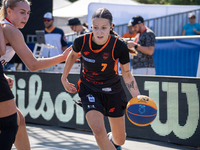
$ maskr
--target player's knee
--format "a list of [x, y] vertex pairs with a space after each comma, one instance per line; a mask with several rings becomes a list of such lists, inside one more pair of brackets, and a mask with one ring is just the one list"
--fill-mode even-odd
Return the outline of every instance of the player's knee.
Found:
[[114, 139], [114, 143], [117, 145], [124, 145], [126, 138], [126, 132], [123, 137], [123, 135], [121, 135], [118, 137], [113, 137]]
[[93, 133], [98, 135], [101, 134], [103, 128], [101, 126], [97, 125], [92, 128]]
[[94, 134], [96, 138], [101, 138], [102, 136], [102, 132], [104, 129], [104, 127], [100, 125], [96, 125], [92, 127], [93, 134]]
[[123, 138], [116, 138], [118, 139], [114, 139], [116, 140], [114, 141], [116, 145], [124, 145], [125, 141], [125, 139]]

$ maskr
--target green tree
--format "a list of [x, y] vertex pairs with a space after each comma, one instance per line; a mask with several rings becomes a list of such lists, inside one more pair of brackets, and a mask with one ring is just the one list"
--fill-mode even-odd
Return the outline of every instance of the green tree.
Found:
[[181, 5], [200, 5], [200, 0], [134, 0], [140, 3], [147, 4], [166, 4]]

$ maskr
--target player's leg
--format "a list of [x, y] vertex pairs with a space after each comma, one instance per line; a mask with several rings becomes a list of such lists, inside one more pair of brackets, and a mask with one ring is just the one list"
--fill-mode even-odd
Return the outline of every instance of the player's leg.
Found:
[[86, 113], [86, 117], [88, 124], [90, 127], [94, 135], [98, 145], [100, 149], [101, 150], [116, 150], [114, 146], [109, 140], [107, 136], [107, 134], [104, 123], [104, 115], [102, 113], [95, 110], [92, 110]]
[[[16, 105], [14, 99], [11, 99], [6, 101], [0, 102], [0, 150], [10, 150], [15, 140], [15, 137], [18, 129], [17, 118], [17, 114]], [[1, 94], [0, 96], [0, 100], [3, 100], [3, 98]], [[11, 95], [7, 97], [14, 97]]]
[[16, 137], [15, 142], [14, 144], [17, 149], [18, 150], [30, 150], [30, 144], [26, 128], [25, 118], [24, 117], [20, 111], [21, 110], [17, 109], [18, 116], [20, 120], [19, 125], [18, 131]]
[[108, 117], [111, 129], [112, 137], [113, 137], [111, 141], [112, 141], [116, 148], [120, 150], [121, 148], [119, 147], [125, 143], [126, 136], [125, 127], [125, 111], [127, 103], [126, 95], [125, 94], [124, 90], [121, 90], [121, 91], [115, 94], [109, 95], [107, 97], [107, 105], [106, 112], [109, 117]]
[[0, 150], [10, 150], [15, 140], [15, 137], [18, 129], [17, 116], [16, 104], [14, 100], [14, 96], [11, 91], [7, 81], [3, 73], [2, 65], [0, 63]]
[[18, 127], [17, 122], [17, 113], [11, 115], [6, 117], [0, 118], [0, 149], [3, 150], [9, 150], [11, 149], [14, 142]]
[[125, 115], [121, 117], [108, 117], [110, 124], [112, 134], [113, 138], [112, 141], [115, 145], [119, 145], [120, 146], [124, 144], [125, 142], [126, 137], [125, 124]]
[[104, 122], [104, 108], [102, 103], [100, 94], [97, 92], [95, 92], [86, 87], [83, 83], [80, 83], [79, 88], [79, 95], [81, 99], [82, 105], [83, 108], [86, 115], [85, 115], [87, 122], [91, 129], [95, 137], [97, 143], [100, 150], [116, 150], [114, 146], [109, 140], [107, 136], [107, 134]]

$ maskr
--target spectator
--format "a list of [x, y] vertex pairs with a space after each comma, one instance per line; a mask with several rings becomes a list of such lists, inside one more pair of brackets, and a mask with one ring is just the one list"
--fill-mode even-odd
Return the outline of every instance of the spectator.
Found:
[[127, 41], [127, 44], [128, 48], [135, 48], [138, 52], [137, 56], [134, 56], [133, 61], [132, 59], [133, 74], [150, 75], [155, 75], [155, 68], [153, 56], [152, 56], [154, 52], [155, 47], [155, 35], [153, 31], [147, 27], [146, 27], [144, 23], [144, 19], [140, 16], [135, 16], [130, 20], [129, 24], [136, 33], [138, 33], [134, 41]]
[[88, 29], [88, 25], [85, 21], [82, 25]]
[[189, 22], [191, 23], [184, 25], [182, 34], [183, 36], [186, 35], [200, 35], [200, 23], [196, 23], [196, 15], [193, 13], [189, 13], [188, 18], [189, 18]]
[[52, 57], [63, 53], [67, 47], [67, 43], [64, 38], [64, 34], [63, 30], [58, 28], [53, 25], [54, 23], [54, 17], [53, 17], [51, 12], [46, 12], [43, 18], [45, 29], [45, 38], [46, 44], [49, 44], [55, 47], [56, 48], [47, 49], [46, 47], [43, 51], [43, 57]]
[[88, 33], [90, 31], [87, 29], [88, 28], [82, 25], [81, 24], [80, 20], [77, 18], [71, 18], [70, 20], [69, 18], [67, 25], [69, 25], [71, 29], [75, 32], [77, 32], [77, 35], [84, 34], [84, 33]]
[[137, 33], [135, 32], [134, 31], [131, 27], [131, 26], [128, 25], [128, 32], [127, 32], [121, 37], [124, 38], [130, 38], [130, 39], [135, 37]]

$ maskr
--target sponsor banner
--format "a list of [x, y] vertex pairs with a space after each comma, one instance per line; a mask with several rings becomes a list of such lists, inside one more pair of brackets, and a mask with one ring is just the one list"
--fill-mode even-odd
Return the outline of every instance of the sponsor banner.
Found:
[[[199, 117], [200, 111], [199, 98], [200, 80], [196, 78], [187, 78], [163, 77], [153, 76], [155, 77], [147, 76], [135, 76], [141, 95], [146, 95], [153, 99], [156, 102], [158, 111], [157, 116], [153, 123], [151, 125], [144, 127], [140, 127], [133, 125], [126, 117], [126, 127], [128, 136], [142, 138], [164, 141], [169, 142], [196, 147], [200, 147], [200, 124]], [[127, 91], [127, 95], [129, 95]]]
[[[144, 127], [140, 127], [133, 125], [126, 117], [126, 131], [128, 136], [132, 137], [163, 141], [185, 145], [196, 147], [200, 147], [200, 124], [199, 117], [200, 111], [199, 98], [200, 80], [197, 78], [188, 78], [149, 76], [135, 76], [141, 95], [146, 95], [152, 98], [156, 102], [158, 109], [158, 113], [156, 119], [151, 125]], [[59, 73], [22, 72], [5, 72], [8, 76], [14, 79], [14, 83], [12, 91], [16, 99], [16, 104], [26, 118], [26, 122], [30, 123], [59, 126], [63, 127], [90, 130], [90, 129], [86, 121], [82, 107], [74, 104], [73, 100], [80, 100], [78, 93], [70, 94], [64, 90], [61, 81], [61, 74]], [[76, 84], [79, 78], [79, 74], [69, 74], [68, 80], [72, 83]], [[131, 97], [122, 81], [127, 97], [130, 101]], [[105, 119], [107, 130], [111, 130], [109, 128], [108, 120]], [[94, 99], [90, 98], [91, 102]]]

